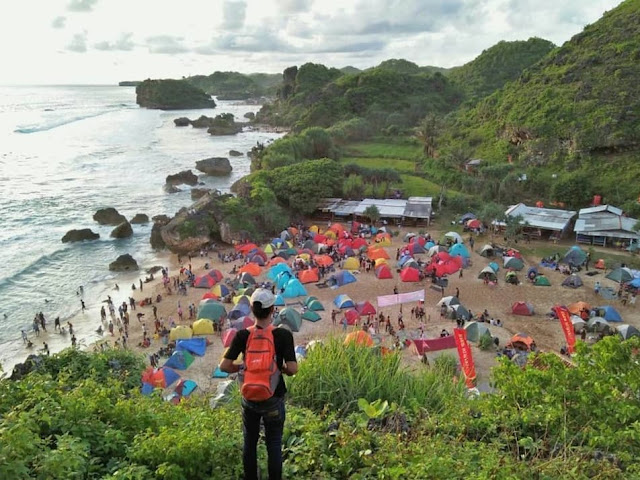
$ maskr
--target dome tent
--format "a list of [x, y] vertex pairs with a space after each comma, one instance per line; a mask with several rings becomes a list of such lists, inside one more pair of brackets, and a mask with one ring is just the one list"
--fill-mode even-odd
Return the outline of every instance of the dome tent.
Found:
[[470, 341], [479, 342], [481, 337], [485, 335], [492, 335], [489, 329], [484, 322], [479, 322], [473, 321], [465, 324], [464, 328], [467, 332], [467, 337]]
[[534, 310], [533, 306], [529, 303], [523, 302], [517, 302], [512, 305], [512, 313], [516, 315], [530, 316], [534, 314]]
[[294, 332], [299, 332], [302, 322], [302, 318], [299, 312], [290, 307], [284, 307], [279, 313], [276, 319], [274, 319], [273, 324], [274, 326], [285, 325], [290, 328]]
[[292, 278], [294, 279], [290, 279], [284, 288], [284, 292], [282, 292], [283, 298], [294, 298], [300, 296], [306, 296], [307, 294], [305, 289], [298, 279]]

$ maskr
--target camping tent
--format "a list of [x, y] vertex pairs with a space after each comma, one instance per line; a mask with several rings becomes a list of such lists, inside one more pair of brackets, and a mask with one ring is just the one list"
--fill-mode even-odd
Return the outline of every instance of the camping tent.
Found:
[[533, 306], [529, 303], [523, 302], [517, 302], [512, 305], [512, 313], [516, 315], [529, 316], [534, 315], [534, 310]]
[[368, 315], [372, 314], [374, 315], [376, 314], [376, 310], [374, 306], [368, 301], [364, 301], [362, 302], [358, 302], [355, 307], [357, 311], [358, 311], [360, 315]]
[[268, 278], [273, 281], [277, 279], [279, 275], [279, 274], [283, 272], [287, 272], [290, 274], [292, 274], [291, 268], [285, 263], [278, 263], [270, 268], [267, 273], [267, 278]]
[[572, 288], [578, 288], [583, 285], [583, 283], [581, 279], [578, 275], [574, 274], [573, 274], [564, 279], [566, 280], [564, 280], [561, 285], [567, 287]]
[[356, 282], [356, 279], [354, 275], [348, 271], [345, 270], [331, 276], [330, 279], [334, 281], [337, 286], [342, 286], [347, 284]]
[[584, 320], [580, 317], [576, 315], [572, 315], [570, 319], [572, 323], [574, 330], [575, 333], [580, 333], [586, 326], [586, 321]]
[[439, 245], [435, 245], [431, 247], [430, 247], [428, 251], [428, 256], [433, 256], [439, 253], [443, 252], [447, 252], [447, 248], [445, 246]]
[[213, 278], [216, 282], [220, 282], [223, 278], [223, 275], [221, 271], [216, 269], [213, 269], [208, 272], [207, 271], [207, 275]]
[[519, 281], [517, 275], [515, 271], [508, 271], [505, 275], [505, 279], [506, 283], [517, 285], [519, 284]]
[[532, 337], [523, 333], [518, 333], [512, 336], [510, 341], [506, 346], [511, 347], [518, 349], [527, 351], [531, 350], [535, 348], [535, 342]]
[[233, 328], [228, 328], [230, 329], [225, 330], [222, 335], [222, 342], [224, 347], [228, 347], [232, 344], [233, 339], [237, 333], [237, 329]]
[[464, 328], [467, 332], [467, 338], [471, 341], [478, 342], [482, 336], [487, 335], [485, 334], [491, 335], [490, 330], [484, 322], [479, 322], [473, 321], [465, 324]]
[[194, 322], [192, 327], [193, 331], [193, 335], [206, 335], [214, 333], [213, 323], [210, 319], [201, 318]]
[[181, 397], [186, 397], [190, 395], [197, 387], [197, 383], [192, 380], [183, 380], [181, 379], [178, 383], [175, 388], [175, 393]]
[[193, 363], [194, 359], [193, 355], [187, 351], [175, 351], [164, 364], [165, 367], [170, 367], [174, 369], [181, 370], [185, 370]]
[[206, 338], [193, 338], [189, 339], [182, 339], [177, 341], [176, 351], [187, 351], [195, 355], [204, 356], [206, 352], [207, 342]]
[[360, 317], [360, 315], [357, 310], [353, 309], [349, 309], [351, 310], [347, 310], [344, 314], [344, 318], [348, 326], [349, 325], [353, 325], [357, 322]]
[[375, 269], [375, 274], [378, 279], [389, 279], [393, 278], [392, 275], [391, 271], [388, 265], [381, 265]]
[[362, 330], [359, 330], [352, 332], [347, 335], [344, 341], [344, 346], [352, 343], [358, 345], [366, 346], [370, 347], [374, 345], [374, 342], [371, 336], [366, 332]]
[[460, 304], [460, 302], [458, 298], [454, 296], [447, 296], [442, 298], [438, 301], [436, 305], [438, 306], [447, 305], [447, 306]]
[[640, 336], [640, 331], [635, 327], [631, 325], [625, 324], [623, 324], [616, 327], [617, 331], [621, 335], [623, 339], [628, 339], [632, 337], [633, 336]]
[[262, 267], [263, 265], [264, 267], [266, 262], [262, 256], [258, 254], [254, 254], [250, 259], [251, 264], [253, 264]]
[[307, 310], [302, 314], [301, 318], [312, 322], [316, 322], [320, 320], [321, 320], [321, 316], [317, 313], [316, 312], [311, 310]]
[[226, 311], [224, 306], [220, 303], [216, 301], [212, 300], [200, 301], [197, 318], [200, 319], [202, 318], [211, 320], [217, 322], [226, 317]]
[[180, 375], [169, 367], [163, 367], [156, 370], [149, 366], [142, 374], [142, 381], [153, 386], [155, 388], [166, 388], [175, 382], [180, 379]]
[[359, 262], [357, 258], [353, 257], [348, 257], [348, 258], [344, 260], [342, 268], [345, 270], [353, 270], [351, 271], [359, 270]]
[[322, 304], [319, 300], [315, 299], [307, 304], [307, 306], [308, 310], [313, 311], [321, 311], [325, 310], [324, 306]]
[[420, 271], [415, 268], [409, 267], [405, 267], [400, 273], [400, 277], [403, 282], [420, 282]]
[[622, 322], [622, 318], [615, 308], [611, 306], [603, 306], [601, 307], [597, 307], [594, 309], [597, 313], [597, 315], [602, 317], [609, 322]]
[[[471, 319], [471, 315], [469, 311], [463, 306], [461, 304], [457, 304], [455, 305], [450, 305], [450, 307], [448, 307], [452, 309], [452, 317], [455, 318], [463, 319], [467, 321]], [[453, 312], [455, 312], [455, 317], [453, 317]]]
[[587, 324], [587, 328], [589, 331], [602, 332], [608, 331], [610, 328], [609, 324], [604, 318], [595, 316], [597, 317], [592, 317], [588, 320]]
[[421, 254], [426, 253], [426, 251], [423, 246], [416, 242], [414, 242], [409, 244], [402, 247], [402, 250], [407, 252], [411, 254]]
[[445, 237], [452, 239], [456, 243], [463, 243], [463, 239], [462, 238], [458, 233], [452, 231], [445, 234]]
[[542, 275], [539, 275], [535, 277], [533, 284], [536, 286], [551, 286], [551, 284], [549, 280], [546, 276]]
[[466, 246], [465, 245], [461, 243], [457, 243], [450, 248], [448, 252], [451, 256], [460, 256], [468, 258], [470, 257], [469, 251], [468, 251]]
[[215, 285], [216, 281], [213, 277], [207, 275], [203, 275], [195, 278], [193, 284], [194, 288], [205, 288], [209, 289]]
[[287, 283], [282, 294], [283, 298], [294, 298], [300, 296], [307, 296], [307, 293], [305, 289], [298, 279], [292, 278]]
[[319, 281], [319, 276], [317, 268], [303, 270], [298, 273], [298, 278], [300, 283], [304, 284], [311, 283], [315, 283]]
[[241, 318], [250, 314], [251, 313], [251, 309], [250, 305], [242, 302], [236, 305], [229, 311], [227, 316], [231, 320], [235, 320]]
[[504, 267], [507, 268], [520, 271], [524, 268], [524, 262], [520, 259], [516, 257], [503, 257]]
[[582, 311], [585, 310], [590, 311], [591, 307], [588, 303], [580, 301], [581, 302], [576, 302], [568, 305], [567, 308], [570, 313], [574, 314], [579, 316]]
[[192, 329], [187, 326], [177, 326], [172, 328], [169, 335], [169, 340], [173, 341], [180, 339], [191, 338], [193, 335]]
[[334, 264], [333, 260], [330, 256], [326, 255], [317, 255], [313, 257], [315, 262], [318, 266], [328, 267]]
[[369, 248], [367, 252], [368, 255], [371, 260], [375, 260], [380, 258], [389, 259], [390, 259], [390, 257], [388, 253], [382, 248]]
[[248, 263], [242, 267], [238, 270], [238, 273], [242, 274], [243, 273], [247, 273], [255, 277], [259, 275], [260, 275], [262, 269], [261, 268], [258, 264], [254, 263]]
[[279, 313], [278, 317], [274, 320], [273, 324], [276, 326], [280, 325], [284, 325], [290, 328], [294, 332], [299, 332], [302, 321], [300, 313], [290, 307], [284, 307]]
[[577, 266], [575, 267], [582, 265], [586, 261], [587, 255], [578, 245], [573, 245], [567, 252], [563, 258], [562, 262], [572, 266]]
[[477, 218], [476, 215], [470, 212], [468, 212], [461, 216], [459, 221], [461, 224], [465, 224], [467, 221], [472, 220]]
[[216, 298], [220, 298], [225, 296], [229, 294], [230, 292], [227, 286], [223, 284], [216, 284], [211, 290], [211, 294], [213, 294]]
[[355, 307], [355, 303], [353, 301], [349, 296], [344, 294], [340, 294], [334, 299], [334, 303], [337, 307], [341, 309], [348, 308], [353, 308]]
[[480, 255], [484, 257], [489, 257], [487, 258], [493, 257], [495, 253], [494, 249], [491, 245], [487, 244], [485, 244], [479, 252]]
[[245, 329], [253, 325], [254, 325], [254, 321], [251, 317], [247, 316], [240, 318], [230, 321], [230, 327], [235, 329], [239, 331], [240, 330]]
[[277, 294], [275, 297], [275, 301], [274, 305], [277, 306], [284, 306], [285, 304], [284, 298], [283, 298], [281, 294]]
[[494, 270], [494, 272], [498, 272], [499, 270], [499, 265], [495, 262], [490, 262], [488, 265], [490, 268]]
[[483, 280], [488, 277], [489, 281], [495, 282], [497, 281], [497, 277], [495, 271], [489, 266], [483, 268], [480, 272], [478, 276], [479, 279], [483, 279]]
[[255, 285], [256, 283], [255, 278], [248, 272], [244, 272], [239, 275], [238, 279], [238, 283], [249, 285]]
[[624, 267], [620, 267], [613, 270], [608, 274], [607, 273], [606, 278], [618, 283], [624, 283], [632, 281], [634, 279], [632, 271], [628, 268]]

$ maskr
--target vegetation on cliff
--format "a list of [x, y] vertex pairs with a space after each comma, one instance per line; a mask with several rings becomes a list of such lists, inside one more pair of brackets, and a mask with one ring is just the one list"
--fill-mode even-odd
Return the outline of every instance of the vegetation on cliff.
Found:
[[217, 71], [209, 75], [199, 75], [188, 77], [184, 80], [211, 95], [215, 95], [219, 100], [241, 100], [266, 96], [272, 96], [276, 94], [277, 87], [281, 80], [281, 76], [277, 74], [256, 73], [247, 75], [236, 72], [225, 72]]
[[167, 110], [186, 109], [214, 108], [216, 105], [212, 98], [202, 90], [183, 80], [175, 80], [171, 79], [155, 80], [148, 79], [140, 83], [136, 88], [136, 101], [139, 106], [146, 108]]
[[[379, 357], [374, 350], [331, 341], [314, 349], [301, 365], [298, 376], [288, 379], [290, 390], [283, 441], [284, 478], [423, 478], [427, 471], [430, 478], [495, 478], [620, 479], [640, 476], [637, 452], [640, 447], [637, 420], [640, 416], [638, 357], [639, 339], [622, 342], [612, 336], [590, 347], [581, 344], [570, 369], [552, 353], [538, 356], [533, 367], [520, 368], [506, 360], [493, 370], [497, 392], [469, 400], [454, 377], [455, 368], [447, 355], [413, 375], [398, 366], [396, 355]], [[197, 392], [177, 406], [163, 400], [159, 390], [147, 398], [139, 393], [142, 359], [125, 350], [91, 354], [69, 349], [57, 355], [37, 358], [22, 381], [0, 380], [0, 477], [9, 479], [50, 478], [198, 480], [241, 477], [242, 423], [238, 396], [234, 391], [230, 402], [214, 409]], [[267, 454], [261, 447], [258, 461], [264, 470]]]

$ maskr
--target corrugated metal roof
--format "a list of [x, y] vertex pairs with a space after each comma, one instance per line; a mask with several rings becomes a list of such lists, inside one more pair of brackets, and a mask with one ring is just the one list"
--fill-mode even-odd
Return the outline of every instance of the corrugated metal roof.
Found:
[[342, 200], [336, 204], [334, 208], [331, 210], [335, 215], [342, 216], [347, 216], [353, 214], [356, 209], [360, 205], [360, 201], [350, 201]]
[[576, 233], [592, 236], [607, 236], [619, 238], [640, 238], [634, 227], [637, 221], [634, 219], [625, 217], [605, 218], [593, 218], [587, 215], [587, 218], [578, 218], [574, 229]]
[[404, 214], [407, 202], [406, 200], [388, 199], [364, 199], [354, 211], [355, 215], [362, 215], [368, 206], [374, 205], [379, 209], [380, 217], [389, 218], [401, 218]]
[[532, 207], [520, 203], [510, 207], [504, 214], [514, 217], [520, 215], [523, 217], [523, 221], [528, 223], [531, 227], [557, 231], [561, 231], [565, 229], [570, 221], [578, 212], [555, 209]]
[[400, 218], [404, 217], [419, 218], [430, 218], [432, 210], [432, 197], [410, 197], [409, 200], [395, 199], [365, 199], [361, 201], [353, 201], [331, 198], [323, 199], [320, 203], [319, 209], [340, 216], [346, 216], [354, 214], [358, 215], [362, 215], [368, 206], [375, 205], [378, 209], [382, 218]]
[[430, 218], [432, 210], [432, 197], [409, 197], [406, 206], [404, 213], [404, 217], [415, 218]]
[[612, 214], [616, 215], [621, 216], [623, 212], [620, 208], [609, 205], [602, 205], [598, 206], [581, 209], [579, 211], [579, 216], [590, 215], [599, 213], [608, 214]]

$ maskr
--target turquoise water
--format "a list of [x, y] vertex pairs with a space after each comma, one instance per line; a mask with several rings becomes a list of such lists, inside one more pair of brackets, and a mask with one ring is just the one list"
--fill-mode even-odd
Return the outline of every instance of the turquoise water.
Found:
[[[166, 112], [140, 109], [135, 105], [135, 88], [104, 86], [57, 86], [53, 87], [0, 87], [0, 361], [6, 367], [27, 353], [19, 340], [22, 327], [30, 331], [34, 313], [42, 311], [52, 328], [55, 316], [68, 319], [80, 310], [80, 299], [75, 293], [82, 284], [89, 312], [73, 324], [79, 340], [90, 341], [98, 319], [99, 300], [112, 293], [113, 284], [128, 285], [139, 276], [116, 275], [108, 271], [108, 263], [124, 253], [131, 253], [143, 269], [160, 263], [167, 258], [153, 252], [149, 244], [150, 225], [135, 225], [133, 238], [119, 240], [109, 239], [110, 227], [102, 227], [91, 219], [97, 208], [112, 206], [129, 219], [137, 213], [172, 215], [182, 207], [191, 203], [189, 187], [176, 194], [166, 194], [162, 188], [166, 175], [188, 168], [195, 170], [195, 160], [214, 156], [227, 156], [230, 149], [246, 152], [258, 141], [266, 142], [281, 135], [247, 130], [237, 136], [212, 137], [203, 130], [174, 127], [173, 119], [180, 116], [194, 117], [231, 111], [242, 122], [244, 113], [258, 110], [258, 106], [219, 101], [216, 109]], [[249, 158], [230, 157], [234, 171], [229, 177], [201, 177], [207, 187], [227, 191], [232, 183], [249, 172]], [[69, 229], [87, 227], [101, 234], [99, 241], [63, 245], [60, 240]], [[68, 340], [51, 333], [43, 339], [55, 348], [68, 345]]]

